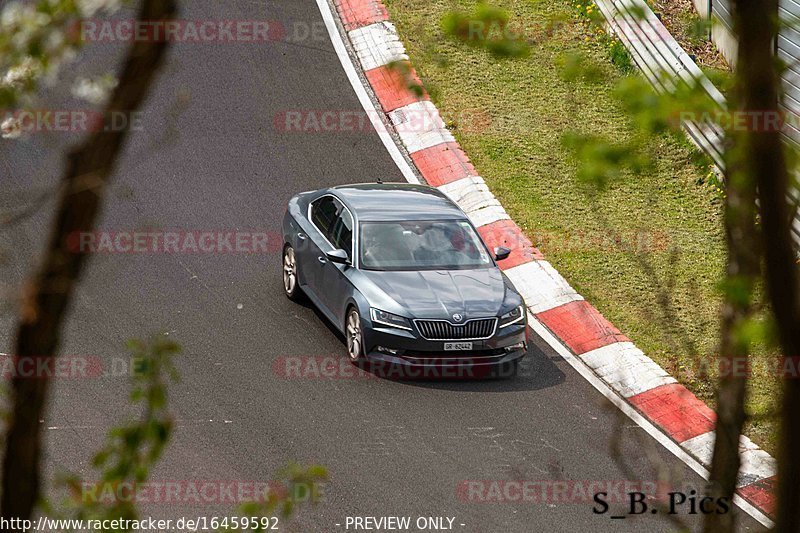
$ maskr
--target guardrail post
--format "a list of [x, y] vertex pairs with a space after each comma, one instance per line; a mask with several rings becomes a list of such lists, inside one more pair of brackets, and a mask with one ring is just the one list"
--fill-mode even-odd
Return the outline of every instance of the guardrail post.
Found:
[[707, 17], [706, 17], [709, 23], [708, 28], [708, 33], [707, 37], [710, 41], [712, 38], [712, 31], [711, 26], [713, 23], [712, 19], [713, 7], [713, 3], [712, 5], [713, 0], [708, 0]]

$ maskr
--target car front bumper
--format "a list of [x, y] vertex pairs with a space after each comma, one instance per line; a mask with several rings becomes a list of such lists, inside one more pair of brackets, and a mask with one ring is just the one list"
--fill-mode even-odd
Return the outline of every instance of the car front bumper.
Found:
[[414, 373], [421, 375], [448, 377], [448, 372], [455, 377], [470, 377], [470, 370], [479, 377], [495, 369], [514, 366], [527, 352], [527, 323], [523, 322], [498, 329], [492, 337], [486, 339], [467, 341], [472, 343], [472, 349], [467, 351], [444, 351], [444, 342], [462, 342], [457, 340], [449, 341], [423, 339], [418, 332], [383, 326], [362, 318], [366, 357], [373, 367], [398, 367], [404, 369], [410, 376]]

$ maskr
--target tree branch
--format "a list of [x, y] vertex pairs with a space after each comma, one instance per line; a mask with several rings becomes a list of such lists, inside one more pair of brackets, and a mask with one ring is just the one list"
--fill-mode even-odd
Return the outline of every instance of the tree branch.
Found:
[[[75, 286], [85, 262], [83, 255], [70, 250], [67, 240], [72, 233], [92, 230], [97, 218], [108, 181], [129, 130], [112, 128], [110, 117], [117, 113], [132, 113], [142, 105], [168, 48], [168, 42], [136, 41], [129, 49], [118, 84], [105, 109], [104, 127], [91, 135], [84, 143], [69, 154], [61, 189], [55, 225], [40, 270], [30, 283], [26, 293], [16, 336], [16, 356], [22, 358], [54, 357], [59, 346], [62, 324]], [[16, 376], [13, 380], [13, 405], [9, 424], [3, 465], [0, 510], [3, 518], [30, 518], [39, 497], [39, 467], [41, 452], [40, 420], [43, 414], [49, 383], [46, 375], [33, 379]], [[176, 7], [175, 0], [143, 0], [139, 14], [139, 20], [164, 20], [174, 18]]]

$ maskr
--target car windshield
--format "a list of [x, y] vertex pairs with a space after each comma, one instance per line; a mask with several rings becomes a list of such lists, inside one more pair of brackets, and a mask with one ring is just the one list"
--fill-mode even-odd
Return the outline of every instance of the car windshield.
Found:
[[492, 260], [483, 244], [470, 223], [465, 220], [434, 220], [422, 221], [365, 222], [361, 224], [360, 235], [360, 259], [361, 267], [368, 270], [452, 270], [485, 268], [493, 266]]

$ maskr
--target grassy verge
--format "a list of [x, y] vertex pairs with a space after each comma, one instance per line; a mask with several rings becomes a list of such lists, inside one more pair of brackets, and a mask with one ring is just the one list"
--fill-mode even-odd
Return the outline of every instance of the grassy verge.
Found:
[[[443, 16], [454, 9], [473, 10], [475, 3], [462, 0], [384, 0], [424, 84], [445, 117], [462, 117], [476, 110], [489, 114], [471, 123], [453, 122], [453, 133], [505, 208], [569, 282], [652, 358], [709, 404], [714, 405], [714, 355], [718, 338], [720, 297], [717, 289], [725, 264], [725, 250], [721, 228], [721, 193], [708, 182], [707, 170], [693, 163], [697, 154], [685, 140], [666, 136], [655, 138], [646, 147], [656, 160], [655, 168], [643, 175], [627, 177], [611, 182], [600, 194], [577, 179], [577, 161], [561, 144], [562, 134], [571, 131], [625, 141], [634, 133], [612, 91], [625, 70], [625, 59], [610, 39], [587, 28], [580, 3], [563, 0], [495, 0], [495, 4], [509, 11], [515, 28], [523, 28], [532, 50], [529, 58], [497, 60], [486, 52], [445, 38], [439, 24]], [[750, 437], [771, 452], [776, 441], [772, 417], [779, 386], [768, 371], [757, 365], [748, 407], [753, 418], [746, 429]], [[594, 58], [606, 76], [601, 80], [565, 80], [559, 65], [567, 51], [577, 51]], [[758, 357], [761, 362], [773, 354], [760, 347]], [[552, 27], [548, 24], [555, 19], [563, 22]]]

